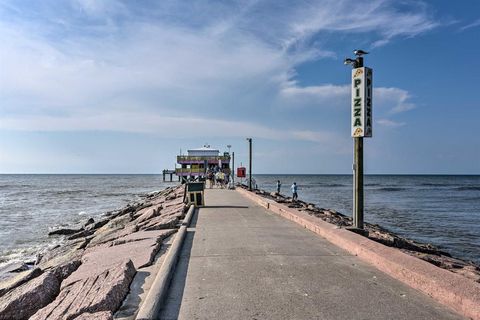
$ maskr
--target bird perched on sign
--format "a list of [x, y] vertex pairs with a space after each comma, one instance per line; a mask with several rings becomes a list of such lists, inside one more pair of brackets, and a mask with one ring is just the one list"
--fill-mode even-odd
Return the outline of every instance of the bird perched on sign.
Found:
[[356, 50], [354, 50], [354, 54], [358, 56], [361, 56], [367, 54], [369, 53], [360, 49]]

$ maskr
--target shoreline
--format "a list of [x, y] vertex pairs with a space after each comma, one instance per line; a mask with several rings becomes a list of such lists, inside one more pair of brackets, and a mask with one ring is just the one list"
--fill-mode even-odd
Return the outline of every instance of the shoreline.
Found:
[[[181, 220], [185, 215], [186, 207], [183, 201], [184, 186], [175, 186], [159, 191], [146, 194], [141, 200], [116, 210], [105, 213], [97, 220], [91, 219], [81, 228], [66, 228], [54, 230], [53, 234], [62, 234], [65, 238], [65, 243], [54, 247], [38, 257], [31, 268], [25, 269], [10, 270], [9, 277], [0, 281], [0, 319], [43, 319], [48, 318], [57, 319], [62, 318], [74, 319], [82, 317], [104, 319], [112, 319], [114, 314], [123, 304], [132, 286], [141, 287], [147, 284], [145, 274], [155, 274], [157, 266], [156, 262], [165, 254], [169, 242], [177, 231]], [[123, 311], [125, 316], [121, 319], [133, 319], [133, 313], [138, 309], [130, 304]]]

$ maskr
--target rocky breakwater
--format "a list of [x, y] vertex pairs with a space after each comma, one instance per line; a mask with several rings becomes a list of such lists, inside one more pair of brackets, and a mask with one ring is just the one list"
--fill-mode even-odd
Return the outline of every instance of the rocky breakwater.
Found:
[[186, 210], [183, 200], [184, 188], [180, 186], [147, 195], [142, 201], [130, 205], [120, 210], [108, 213], [102, 220], [96, 221], [90, 219], [82, 228], [57, 230], [51, 235], [61, 235], [67, 237], [65, 243], [39, 255], [33, 267], [24, 271], [12, 270], [10, 277], [0, 283], [0, 320], [25, 319], [39, 320], [44, 319], [112, 319], [114, 312], [118, 309], [129, 292], [131, 283], [136, 274], [152, 264], [163, 242], [178, 230], [179, 220], [184, 217]]
[[[405, 253], [428, 262], [436, 266], [450, 271], [476, 282], [480, 283], [480, 266], [473, 262], [453, 257], [448, 253], [443, 251], [431, 244], [422, 243], [409, 239], [400, 236], [376, 224], [365, 223], [364, 228], [368, 233], [367, 237], [372, 240], [397, 249]], [[314, 204], [305, 202], [300, 200], [293, 202], [291, 197], [286, 197], [280, 194], [274, 193], [269, 193], [262, 190], [255, 190], [256, 194], [269, 199], [307, 213], [310, 215], [337, 226], [341, 228], [352, 226], [352, 218], [331, 209], [318, 208]]]

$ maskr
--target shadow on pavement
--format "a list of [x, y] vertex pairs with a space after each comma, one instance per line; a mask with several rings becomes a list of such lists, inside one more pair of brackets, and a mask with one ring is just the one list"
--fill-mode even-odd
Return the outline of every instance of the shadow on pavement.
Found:
[[170, 320], [177, 319], [179, 314], [185, 288], [185, 284], [187, 275], [191, 252], [196, 231], [192, 230], [196, 226], [198, 218], [198, 211], [196, 209], [186, 233], [184, 241], [174, 272], [172, 279], [169, 286], [167, 298], [158, 316], [158, 319]]

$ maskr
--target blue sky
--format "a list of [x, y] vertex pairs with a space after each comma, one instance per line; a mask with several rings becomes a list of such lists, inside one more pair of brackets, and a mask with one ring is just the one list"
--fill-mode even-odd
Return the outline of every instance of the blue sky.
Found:
[[172, 168], [179, 150], [209, 144], [224, 150], [231, 143], [239, 164], [247, 159], [246, 137], [254, 138], [254, 173], [351, 173], [353, 143], [350, 134], [350, 69], [342, 63], [357, 47], [370, 51], [365, 63], [374, 69], [374, 136], [365, 140], [365, 169], [367, 173], [480, 174], [480, 140], [476, 129], [480, 118], [479, 88], [480, 78], [480, 2], [475, 0], [453, 1], [354, 1], [347, 0], [325, 1], [119, 1], [113, 0], [19, 1], [0, 0], [0, 173], [157, 173], [166, 168]]

